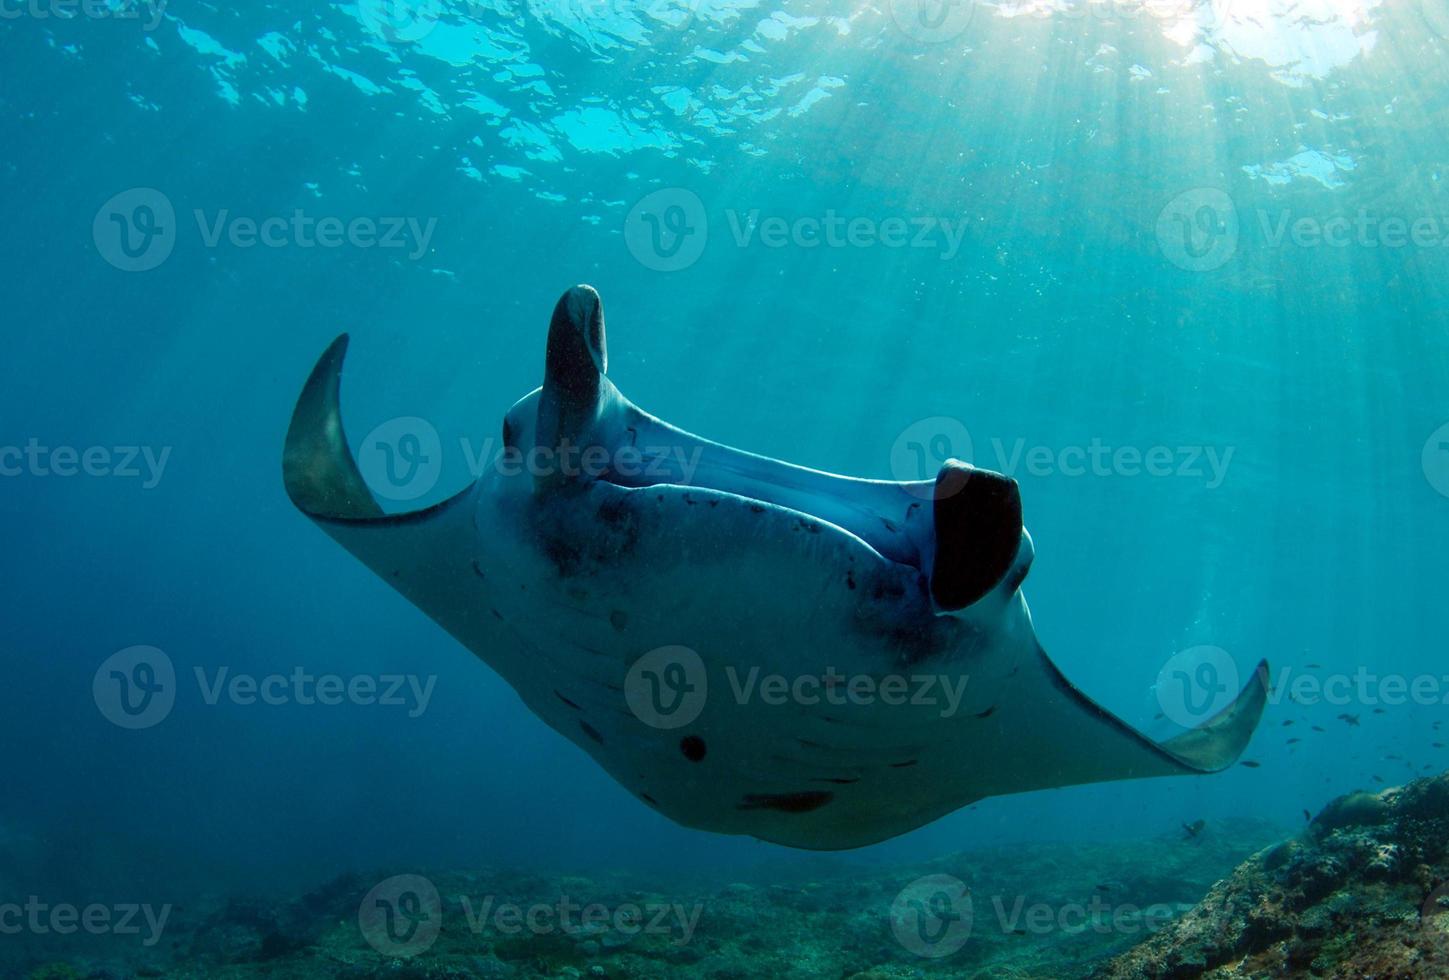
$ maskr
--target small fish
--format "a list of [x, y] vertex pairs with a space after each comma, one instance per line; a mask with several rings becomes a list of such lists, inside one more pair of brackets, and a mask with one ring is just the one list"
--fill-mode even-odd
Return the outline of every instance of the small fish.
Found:
[[1360, 723], [1360, 716], [1348, 713], [1344, 713], [1337, 716], [1339, 720], [1343, 720], [1349, 727], [1358, 727]]
[[1293, 725], [1295, 721], [1291, 720], [1286, 720], [1282, 722], [1282, 727], [1288, 727]]
[[1325, 732], [1326, 730], [1319, 726], [1313, 725], [1315, 726], [1311, 726], [1312, 730], [1316, 732]]
[[1386, 709], [1381, 708], [1374, 708], [1372, 712], [1374, 714], [1384, 714]]
[[1386, 781], [1380, 776], [1374, 775], [1372, 777], [1374, 781], [1381, 784]]
[[1310, 663], [1305, 665], [1306, 669], [1321, 669], [1321, 665], [1316, 663]]
[[1261, 763], [1251, 760], [1245, 760], [1240, 763], [1243, 767], [1252, 768], [1260, 768]]
[[1445, 744], [1441, 742], [1431, 742], [1432, 747], [1441, 749], [1445, 747]]
[[1312, 818], [1310, 811], [1306, 809], [1302, 811], [1305, 821], [1306, 822], [1311, 822]]
[[1441, 723], [1440, 721], [1434, 721], [1431, 726], [1433, 730], [1437, 731], [1440, 729]]
[[1182, 827], [1185, 833], [1185, 839], [1191, 839], [1197, 837], [1205, 827], [1205, 820], [1199, 819], [1189, 824], [1183, 824]]
[[1292, 745], [1301, 742], [1302, 740], [1298, 738], [1289, 738], [1286, 744]]

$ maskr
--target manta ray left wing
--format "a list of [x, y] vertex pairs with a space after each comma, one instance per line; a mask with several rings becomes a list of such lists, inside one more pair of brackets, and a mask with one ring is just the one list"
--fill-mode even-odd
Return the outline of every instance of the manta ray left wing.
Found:
[[415, 512], [387, 515], [368, 487], [347, 444], [339, 403], [341, 371], [349, 340], [345, 334], [336, 339], [318, 361], [306, 383], [295, 408], [284, 447], [283, 472], [286, 491], [294, 504], [348, 551], [472, 650], [496, 637], [500, 628], [486, 601], [487, 585], [477, 570], [471, 501], [476, 487], [471, 486], [443, 502]]

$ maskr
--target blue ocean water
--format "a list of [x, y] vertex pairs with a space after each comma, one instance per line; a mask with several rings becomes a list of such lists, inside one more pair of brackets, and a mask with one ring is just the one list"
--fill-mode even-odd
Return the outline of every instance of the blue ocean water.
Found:
[[[440, 436], [442, 471], [406, 508], [438, 501], [470, 481], [468, 447], [496, 438], [506, 408], [541, 382], [548, 313], [568, 285], [593, 283], [607, 306], [611, 378], [640, 406], [702, 436], [820, 469], [879, 479], [928, 479], [946, 454], [1016, 477], [1038, 558], [1025, 587], [1043, 646], [1076, 685], [1133, 725], [1160, 734], [1173, 655], [1211, 646], [1244, 682], [1266, 657], [1275, 689], [1244, 766], [1205, 778], [1117, 782], [986, 800], [847, 860], [913, 862], [970, 846], [1051, 840], [1128, 840], [1203, 819], [1252, 816], [1292, 827], [1335, 795], [1446, 768], [1445, 543], [1449, 538], [1449, 198], [1449, 11], [1429, 0], [946, 3], [558, 0], [335, 4], [0, 0], [0, 154], [6, 353], [0, 397], [5, 624], [0, 883], [17, 894], [173, 896], [306, 887], [344, 870], [499, 863], [576, 872], [619, 867], [719, 872], [810, 855], [681, 828], [645, 806], [524, 708], [506, 684], [296, 512], [280, 483], [281, 440], [307, 370], [337, 333], [352, 334], [343, 408], [354, 439], [397, 417], [420, 417]], [[219, 678], [288, 676], [408, 676], [428, 686], [402, 705], [305, 703], [292, 685], [276, 704], [206, 695]], [[107, 658], [135, 646], [156, 647], [175, 670], [175, 703], [159, 723], [128, 729], [104, 705]]]

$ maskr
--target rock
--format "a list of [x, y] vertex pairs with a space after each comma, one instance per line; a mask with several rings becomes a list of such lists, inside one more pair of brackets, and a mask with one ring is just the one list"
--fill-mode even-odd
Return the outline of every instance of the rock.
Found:
[[1444, 915], [1438, 898], [1449, 897], [1449, 774], [1378, 793], [1352, 793], [1329, 804], [1315, 819], [1306, 836], [1261, 851], [1216, 885], [1199, 905], [1160, 933], [1091, 973], [1101, 980], [1138, 980], [1197, 977], [1213, 980], [1244, 977], [1436, 977], [1449, 975], [1449, 915]]

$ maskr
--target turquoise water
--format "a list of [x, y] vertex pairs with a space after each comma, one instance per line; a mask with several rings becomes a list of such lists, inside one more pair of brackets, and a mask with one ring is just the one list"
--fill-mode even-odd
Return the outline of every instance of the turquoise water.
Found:
[[[560, 292], [577, 281], [598, 286], [608, 313], [611, 377], [638, 405], [703, 436], [816, 468], [881, 479], [929, 479], [940, 456], [958, 455], [1018, 479], [1038, 559], [1025, 587], [1043, 646], [1077, 685], [1137, 727], [1165, 733], [1159, 673], [1178, 651], [1214, 646], [1244, 679], [1266, 657], [1277, 687], [1247, 761], [1216, 777], [1102, 784], [989, 800], [861, 854], [862, 859], [917, 860], [978, 843], [1128, 838], [1235, 815], [1295, 825], [1335, 794], [1445, 768], [1445, 542], [1449, 540], [1448, 173], [1449, 11], [1426, 0], [1244, 0], [1207, 4], [688, 3], [199, 4], [71, 8], [0, 0], [7, 355], [0, 395], [4, 548], [7, 788], [0, 800], [0, 883], [19, 893], [172, 895], [310, 884], [345, 869], [508, 860], [542, 868], [730, 868], [795, 852], [680, 828], [641, 804], [523, 707], [505, 684], [300, 516], [282, 493], [278, 459], [292, 404], [312, 362], [338, 332], [352, 333], [345, 411], [354, 438], [399, 415], [425, 418], [446, 449], [436, 482], [406, 507], [439, 501], [471, 479], [460, 441], [496, 438], [503, 411], [541, 382], [547, 316]], [[208, 703], [193, 673], [407, 675], [434, 680], [426, 706]], [[139, 644], [163, 650], [180, 681], [164, 721], [131, 731], [110, 721], [92, 686], [107, 657]], [[1296, 677], [1342, 680], [1344, 694], [1303, 705], [1286, 694]]]

